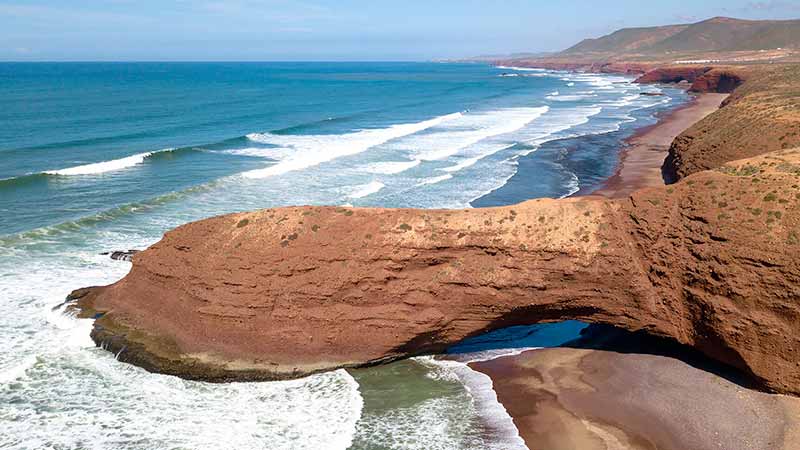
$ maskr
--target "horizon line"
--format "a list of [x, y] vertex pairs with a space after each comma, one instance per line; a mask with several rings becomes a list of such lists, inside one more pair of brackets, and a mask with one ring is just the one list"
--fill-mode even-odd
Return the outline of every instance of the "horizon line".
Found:
[[183, 60], [179, 59], [171, 60], [146, 59], [138, 60], [134, 59], [128, 60], [123, 59], [117, 60], [94, 60], [90, 59], [86, 60], [50, 60], [46, 59], [38, 60], [6, 60], [0, 59], [0, 64], [11, 63], [117, 63], [451, 63], [471, 60], [467, 57], [465, 58], [418, 59], [369, 59], [337, 60], [319, 59], [297, 60], [281, 60], [277, 59], [251, 60]]

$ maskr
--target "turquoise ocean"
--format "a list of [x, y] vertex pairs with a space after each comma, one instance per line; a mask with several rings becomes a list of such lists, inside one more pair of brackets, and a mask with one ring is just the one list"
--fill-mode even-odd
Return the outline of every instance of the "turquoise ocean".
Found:
[[376, 368], [332, 372], [286, 382], [209, 384], [152, 374], [115, 360], [114, 355], [95, 347], [89, 338], [90, 321], [74, 319], [58, 307], [73, 288], [113, 283], [128, 272], [131, 263], [112, 260], [103, 252], [146, 248], [175, 225], [230, 212], [289, 205], [337, 205], [432, 208], [465, 208], [510, 204], [536, 197], [558, 198], [592, 191], [614, 172], [622, 141], [638, 128], [654, 123], [659, 113], [684, 103], [688, 96], [678, 89], [634, 84], [632, 77], [443, 63], [1, 63], [0, 68], [0, 448], [29, 449], [525, 449], [504, 409], [497, 403], [488, 378], [469, 369], [465, 362], [547, 345], [576, 335], [581, 324], [566, 324], [554, 331], [546, 327], [520, 327], [477, 339], [454, 349], [448, 358], [421, 357]]

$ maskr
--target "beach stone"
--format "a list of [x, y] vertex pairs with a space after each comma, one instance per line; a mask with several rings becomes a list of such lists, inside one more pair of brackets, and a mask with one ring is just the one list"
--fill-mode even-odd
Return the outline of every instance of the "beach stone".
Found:
[[128, 250], [126, 251], [121, 251], [105, 252], [100, 255], [109, 255], [111, 259], [115, 260], [132, 262], [133, 256], [141, 250]]

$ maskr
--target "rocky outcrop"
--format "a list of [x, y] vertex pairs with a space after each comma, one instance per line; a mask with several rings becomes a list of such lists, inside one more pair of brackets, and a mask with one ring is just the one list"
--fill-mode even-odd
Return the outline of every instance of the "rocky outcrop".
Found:
[[115, 260], [131, 262], [135, 254], [139, 252], [139, 250], [129, 250], [125, 251], [121, 251], [105, 252], [100, 255], [108, 255], [111, 259]]
[[746, 72], [740, 69], [730, 68], [715, 68], [706, 72], [694, 80], [690, 90], [694, 92], [707, 93], [731, 93], [745, 82]]
[[794, 150], [730, 164], [719, 170], [699, 173], [671, 187], [641, 191], [622, 201], [590, 197], [560, 200], [534, 200], [510, 207], [467, 210], [412, 210], [293, 207], [222, 216], [184, 225], [166, 234], [160, 242], [134, 256], [132, 272], [114, 285], [77, 291], [72, 297], [82, 316], [96, 318], [92, 336], [97, 344], [117, 354], [118, 358], [153, 371], [209, 381], [260, 380], [300, 376], [333, 368], [369, 365], [420, 354], [439, 352], [464, 338], [511, 325], [578, 319], [669, 337], [750, 374], [769, 390], [800, 394], [800, 151]]
[[699, 66], [680, 65], [676, 66], [667, 66], [655, 68], [646, 72], [646, 73], [635, 80], [636, 83], [681, 83], [679, 82], [693, 83], [712, 69], [712, 67], [706, 66]]
[[694, 66], [679, 65], [677, 66], [667, 66], [659, 67], [649, 71], [637, 79], [636, 83], [679, 83], [683, 82], [691, 84], [690, 91], [701, 93], [730, 93], [744, 83], [746, 71], [740, 68], [730, 67]]

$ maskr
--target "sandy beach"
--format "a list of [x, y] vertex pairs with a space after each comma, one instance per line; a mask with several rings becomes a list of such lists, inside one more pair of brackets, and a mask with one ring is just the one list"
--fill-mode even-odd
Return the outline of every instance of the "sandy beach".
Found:
[[717, 110], [728, 94], [705, 93], [698, 95], [686, 105], [669, 112], [655, 124], [641, 129], [625, 141], [626, 146], [620, 154], [620, 160], [616, 173], [610, 177], [602, 187], [591, 194], [613, 198], [624, 197], [641, 188], [663, 186], [664, 182], [661, 171], [661, 167], [666, 157], [671, 143], [680, 134], [695, 123]]
[[499, 399], [513, 419], [530, 450], [609, 450], [613, 449], [684, 450], [786, 450], [800, 448], [800, 431], [796, 425], [800, 416], [800, 399], [754, 391], [670, 357], [652, 355], [569, 348], [553, 348], [533, 351], [469, 365], [492, 378]]

